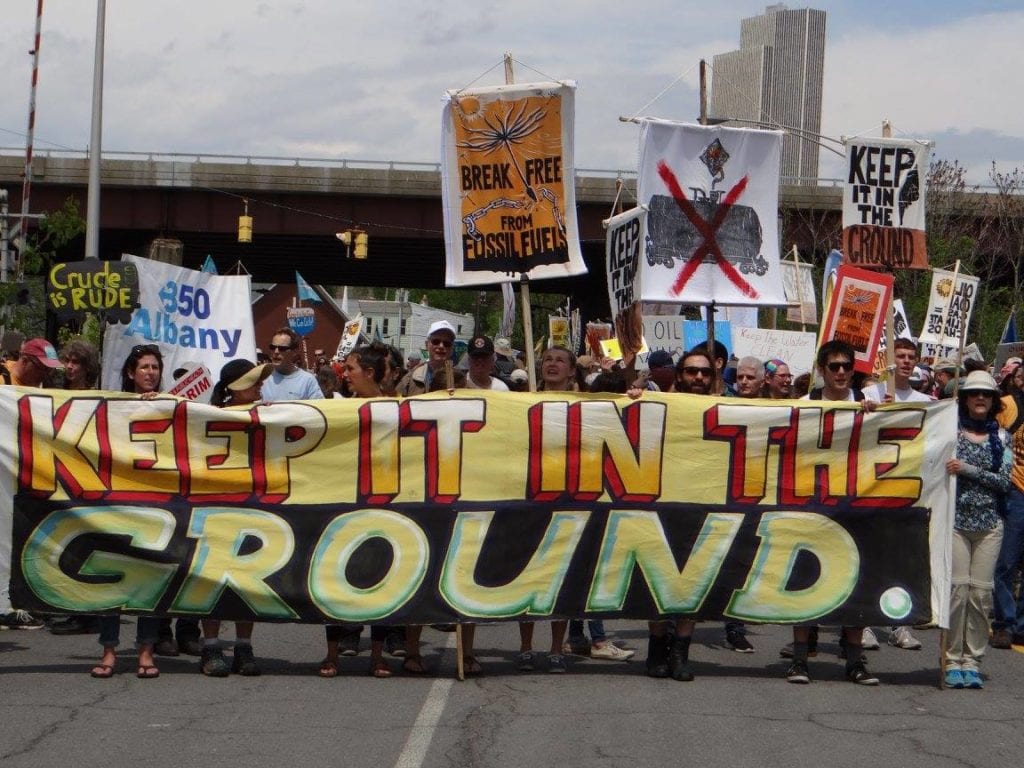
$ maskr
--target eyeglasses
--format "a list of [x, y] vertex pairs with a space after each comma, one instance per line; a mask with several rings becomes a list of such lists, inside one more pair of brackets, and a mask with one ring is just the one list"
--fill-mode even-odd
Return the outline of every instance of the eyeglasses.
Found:
[[438, 346], [451, 347], [453, 343], [452, 341], [442, 338], [432, 338], [428, 339], [428, 343], [433, 346]]
[[842, 371], [848, 372], [853, 370], [853, 363], [850, 361], [834, 361], [827, 363], [827, 367], [831, 372], [836, 373]]
[[682, 369], [687, 375], [694, 376], [700, 375], [706, 378], [711, 378], [713, 371], [713, 369], [709, 367], [686, 366]]
[[281, 345], [269, 344], [269, 349], [273, 351], [284, 352], [293, 349], [293, 345]]
[[790, 381], [794, 377], [790, 374], [773, 373], [775, 374], [771, 374], [773, 377], [785, 381]]

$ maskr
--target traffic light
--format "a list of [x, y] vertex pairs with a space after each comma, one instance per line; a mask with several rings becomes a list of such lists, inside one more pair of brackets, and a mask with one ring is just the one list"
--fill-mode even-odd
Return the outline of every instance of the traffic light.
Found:
[[357, 259], [366, 259], [368, 255], [368, 235], [364, 232], [357, 232], [355, 235], [355, 240], [354, 257]]
[[253, 219], [248, 214], [247, 200], [244, 200], [244, 214], [239, 217], [238, 222], [238, 242], [243, 243], [251, 243], [252, 239]]
[[346, 246], [346, 257], [353, 257], [360, 260], [368, 258], [368, 236], [366, 232], [359, 230], [351, 230], [342, 232], [336, 233], [336, 237]]

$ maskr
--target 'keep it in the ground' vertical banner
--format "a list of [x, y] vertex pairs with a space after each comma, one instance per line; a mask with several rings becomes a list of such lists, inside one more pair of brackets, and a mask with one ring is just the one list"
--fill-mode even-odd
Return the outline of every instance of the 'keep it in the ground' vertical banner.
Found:
[[512, 281], [525, 273], [532, 279], [563, 277], [586, 273], [579, 244], [575, 206], [573, 142], [575, 84], [548, 82], [447, 92], [442, 118], [442, 187], [446, 250], [446, 286], [489, 284]]
[[847, 173], [842, 208], [842, 251], [846, 263], [865, 268], [904, 268], [927, 269], [929, 265], [926, 246], [925, 189], [931, 145], [920, 141], [870, 138], [849, 140], [846, 144]]

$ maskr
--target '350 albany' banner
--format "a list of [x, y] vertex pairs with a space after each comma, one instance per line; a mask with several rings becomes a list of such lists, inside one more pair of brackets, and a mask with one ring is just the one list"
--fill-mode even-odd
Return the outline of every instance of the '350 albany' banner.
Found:
[[580, 616], [645, 618], [674, 614], [758, 622], [815, 622], [859, 625], [946, 622], [951, 515], [948, 479], [944, 469], [955, 427], [955, 403], [893, 404], [868, 414], [854, 404], [746, 401], [650, 392], [637, 401], [598, 395], [445, 392], [403, 400], [324, 400], [225, 410], [168, 397], [149, 400], [0, 387], [0, 461], [3, 509], [0, 548], [12, 557], [12, 603], [34, 612], [116, 611], [279, 621], [416, 623]]
[[532, 279], [564, 277], [587, 272], [579, 244], [576, 214], [573, 145], [575, 83], [569, 82], [547, 82], [447, 92], [442, 120], [442, 187], [446, 253], [446, 284], [452, 286], [510, 282], [525, 273]]

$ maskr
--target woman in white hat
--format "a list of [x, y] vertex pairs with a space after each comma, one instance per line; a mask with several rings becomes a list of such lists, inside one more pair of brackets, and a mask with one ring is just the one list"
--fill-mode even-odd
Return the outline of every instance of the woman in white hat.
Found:
[[947, 473], [958, 475], [952, 554], [952, 591], [950, 609], [949, 642], [946, 654], [945, 684], [951, 688], [983, 688], [979, 665], [988, 643], [994, 571], [1002, 540], [1003, 526], [1001, 511], [1003, 500], [1009, 490], [1012, 459], [1008, 434], [997, 425], [996, 416], [1003, 408], [994, 378], [985, 371], [974, 371], [967, 376], [958, 394], [960, 423], [955, 456], [946, 463]]

